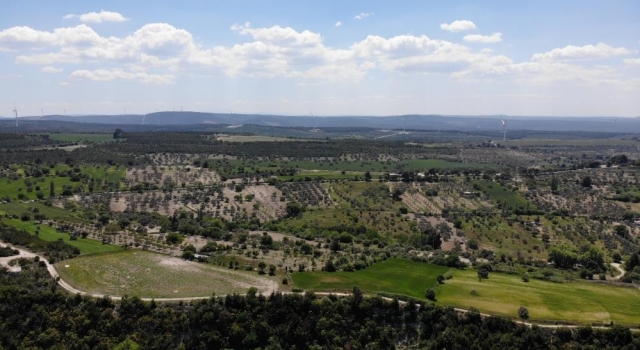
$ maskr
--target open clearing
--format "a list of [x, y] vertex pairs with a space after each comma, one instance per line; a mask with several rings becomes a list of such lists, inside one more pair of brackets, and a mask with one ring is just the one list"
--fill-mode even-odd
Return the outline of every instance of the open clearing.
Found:
[[127, 250], [122, 252], [85, 256], [61, 262], [55, 265], [61, 278], [77, 289], [93, 294], [101, 294], [117, 296], [125, 295], [154, 298], [198, 297], [209, 296], [213, 294], [222, 295], [234, 293], [245, 293], [251, 287], [255, 287], [263, 293], [267, 294], [277, 289], [277, 283], [273, 280], [257, 275], [257, 273], [225, 269], [210, 265], [192, 262], [147, 251], [137, 250]]
[[[550, 321], [568, 321], [580, 323], [603, 323], [611, 321], [622, 324], [637, 325], [640, 313], [640, 290], [634, 287], [621, 287], [598, 283], [577, 281], [562, 283], [556, 283], [532, 279], [527, 283], [523, 283], [519, 275], [490, 273], [489, 279], [479, 282], [475, 270], [457, 270], [429, 264], [397, 259], [391, 259], [360, 271], [331, 273], [323, 272], [313, 272], [297, 273], [292, 275], [297, 288], [320, 291], [349, 290], [356, 286], [367, 292], [377, 292], [381, 291], [424, 299], [425, 288], [436, 288], [437, 303], [463, 308], [475, 307], [482, 312], [509, 317], [516, 317], [518, 308], [522, 306], [528, 307], [531, 319]], [[437, 276], [448, 271], [453, 274], [453, 278], [439, 286], [436, 281]], [[475, 295], [470, 294], [472, 290], [476, 291]]]
[[100, 241], [89, 238], [79, 238], [76, 240], [71, 240], [70, 234], [66, 232], [59, 232], [54, 228], [47, 225], [34, 223], [30, 221], [25, 222], [18, 219], [8, 219], [3, 222], [18, 229], [22, 229], [33, 235], [34, 235], [38, 227], [41, 229], [37, 237], [43, 240], [51, 242], [62, 239], [65, 243], [78, 248], [83, 255], [88, 254], [94, 254], [119, 251], [123, 249], [121, 246], [109, 244], [104, 244]]

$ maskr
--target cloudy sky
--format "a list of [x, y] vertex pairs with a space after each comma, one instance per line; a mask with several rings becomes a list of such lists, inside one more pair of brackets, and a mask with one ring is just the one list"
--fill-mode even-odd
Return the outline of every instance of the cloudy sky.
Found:
[[215, 112], [338, 115], [454, 114], [475, 115], [498, 114], [540, 116], [640, 116], [640, 1], [482, 1], [247, 1], [96, 1], [29, 1], [0, 1], [0, 115], [10, 116], [15, 102], [21, 115], [58, 114], [100, 114], [142, 113], [178, 109]]

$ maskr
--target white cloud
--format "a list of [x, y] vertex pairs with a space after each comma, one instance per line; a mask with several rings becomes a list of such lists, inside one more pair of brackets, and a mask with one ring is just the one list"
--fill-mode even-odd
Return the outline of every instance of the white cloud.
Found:
[[67, 82], [60, 82], [59, 85], [63, 87], [65, 87], [69, 86], [69, 83]]
[[[0, 31], [0, 51], [15, 55], [15, 63], [43, 65], [42, 72], [57, 72], [59, 63], [74, 65], [68, 78], [79, 80], [108, 81], [118, 80], [135, 81], [152, 84], [170, 84], [181, 74], [214, 77], [218, 76], [285, 77], [313, 83], [317, 81], [355, 81], [365, 78], [371, 71], [386, 71], [404, 74], [438, 74], [456, 79], [487, 80], [504, 80], [530, 82], [570, 81], [590, 84], [630, 82], [630, 78], [622, 76], [614, 66], [585, 67], [548, 60], [533, 60], [518, 63], [489, 49], [475, 50], [464, 44], [435, 39], [422, 35], [403, 35], [388, 37], [371, 35], [347, 47], [336, 48], [326, 45], [320, 33], [279, 26], [255, 28], [249, 23], [234, 25], [229, 29], [243, 37], [237, 44], [206, 47], [196, 42], [190, 32], [165, 23], [150, 23], [125, 36], [101, 36], [85, 24], [48, 31], [41, 31], [26, 27], [13, 27]], [[500, 41], [500, 32], [489, 36], [465, 36], [464, 41], [488, 43]], [[110, 69], [89, 70], [82, 64], [99, 65]], [[629, 65], [637, 64], [636, 58], [624, 62]], [[615, 53], [625, 49], [608, 47]], [[558, 56], [556, 49], [548, 54]], [[577, 57], [566, 54], [562, 57]]]
[[111, 81], [116, 79], [131, 80], [137, 80], [145, 83], [161, 85], [169, 84], [173, 82], [173, 77], [169, 75], [155, 75], [142, 72], [129, 72], [118, 69], [110, 70], [103, 69], [93, 70], [94, 71], [84, 70], [76, 70], [69, 75], [70, 80], [71, 79], [101, 81]]
[[342, 26], [342, 22], [341, 21], [337, 21], [334, 25], [334, 27], [340, 27]]
[[63, 19], [72, 19], [78, 17], [77, 15], [73, 14], [69, 14], [64, 16], [63, 15]]
[[624, 59], [623, 61], [626, 65], [631, 66], [640, 66], [640, 58], [635, 58], [637, 59]]
[[361, 13], [355, 16], [354, 15], [354, 19], [359, 20], [361, 20], [373, 15], [374, 15], [374, 12], [367, 13], [363, 12], [361, 12]]
[[494, 33], [490, 35], [481, 35], [473, 34], [464, 36], [463, 40], [467, 42], [478, 43], [493, 43], [502, 42], [502, 37], [501, 39], [502, 34], [498, 32], [499, 33]]
[[92, 23], [113, 22], [122, 22], [130, 20], [117, 12], [114, 12], [102, 10], [99, 12], [92, 12], [80, 15], [79, 17], [80, 21], [87, 23]]
[[41, 71], [45, 73], [59, 73], [63, 71], [63, 69], [50, 66], [46, 66], [41, 68]]
[[444, 30], [452, 32], [457, 32], [469, 30], [476, 29], [476, 25], [472, 21], [466, 20], [457, 20], [449, 24], [445, 23], [441, 24], [440, 27], [443, 31]]
[[532, 56], [532, 61], [551, 61], [574, 60], [588, 60], [603, 59], [616, 56], [630, 54], [629, 50], [623, 47], [616, 48], [603, 43], [599, 43], [595, 45], [576, 46], [570, 45], [563, 48], [557, 48], [544, 53], [537, 53]]

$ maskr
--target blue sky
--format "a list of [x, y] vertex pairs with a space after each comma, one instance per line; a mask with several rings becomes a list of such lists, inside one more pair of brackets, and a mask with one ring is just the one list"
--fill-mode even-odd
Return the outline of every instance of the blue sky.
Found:
[[411, 114], [567, 116], [640, 116], [640, 1], [565, 1], [561, 2], [469, 1], [227, 1], [28, 1], [1, 1], [0, 7], [0, 115], [9, 116], [15, 102], [21, 115], [58, 114], [98, 114], [144, 113], [182, 108], [193, 111], [306, 115], [384, 115]]

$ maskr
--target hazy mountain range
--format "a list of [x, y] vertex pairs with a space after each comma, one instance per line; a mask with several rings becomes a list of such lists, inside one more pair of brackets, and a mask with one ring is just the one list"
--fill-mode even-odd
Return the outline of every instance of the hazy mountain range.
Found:
[[[417, 130], [456, 130], [465, 131], [484, 130], [497, 131], [502, 130], [502, 119], [506, 120], [506, 130], [574, 131], [588, 131], [626, 133], [640, 133], [640, 118], [590, 117], [521, 117], [499, 116], [453, 116], [431, 115], [413, 115], [378, 117], [356, 116], [326, 117], [294, 116], [247, 114], [232, 114], [189, 112], [183, 112], [160, 112], [143, 115], [89, 115], [75, 116], [53, 115], [20, 117], [19, 121], [62, 121], [80, 123], [118, 125], [156, 125], [160, 126], [177, 125], [214, 124], [231, 125], [257, 125], [278, 127], [341, 128], [363, 127], [376, 129]], [[12, 118], [3, 118], [5, 122]]]

